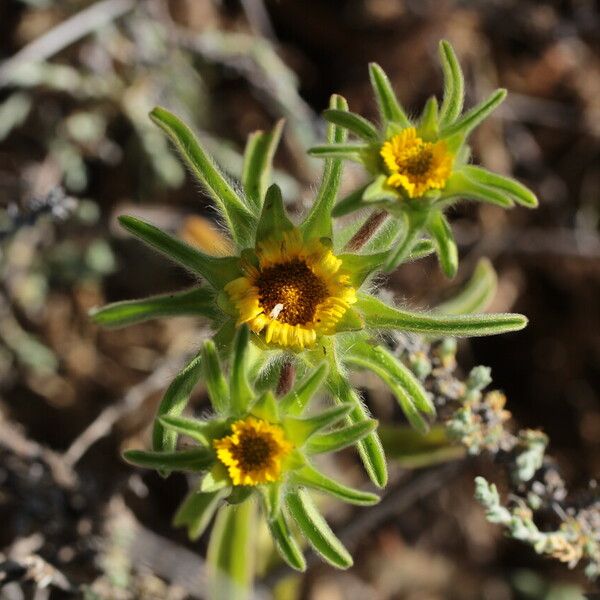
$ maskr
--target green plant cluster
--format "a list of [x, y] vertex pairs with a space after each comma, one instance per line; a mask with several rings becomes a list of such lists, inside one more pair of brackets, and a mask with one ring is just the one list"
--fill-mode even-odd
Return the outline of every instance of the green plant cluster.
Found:
[[[136, 237], [194, 275], [199, 281], [189, 290], [108, 305], [92, 312], [96, 323], [113, 328], [155, 318], [190, 315], [203, 319], [214, 334], [167, 389], [155, 419], [151, 451], [128, 451], [127, 461], [167, 474], [175, 470], [198, 472], [199, 481], [176, 515], [175, 524], [187, 527], [191, 538], [198, 538], [216, 512], [208, 550], [214, 597], [243, 597], [252, 580], [252, 534], [257, 498], [277, 550], [290, 566], [301, 571], [306, 567], [295, 532], [301, 533], [324, 560], [343, 569], [353, 564], [350, 555], [330, 529], [307, 490], [316, 489], [353, 504], [372, 504], [379, 499], [375, 494], [345, 486], [316, 469], [312, 457], [355, 445], [373, 486], [384, 488], [387, 482], [386, 459], [376, 425], [350, 379], [351, 372], [367, 370], [379, 377], [392, 393], [416, 434], [426, 434], [436, 413], [432, 397], [420, 381], [418, 365], [407, 365], [392, 352], [386, 340], [400, 333], [415, 333], [433, 339], [492, 335], [523, 329], [528, 320], [520, 314], [489, 314], [474, 312], [486, 304], [494, 275], [489, 263], [481, 263], [471, 283], [455, 298], [432, 310], [417, 312], [396, 305], [377, 284], [385, 273], [436, 251], [444, 273], [453, 277], [458, 265], [458, 251], [443, 210], [461, 198], [487, 201], [508, 208], [515, 202], [531, 207], [537, 203], [532, 193], [517, 182], [469, 164], [468, 135], [506, 96], [501, 90], [481, 104], [463, 114], [463, 77], [451, 46], [443, 41], [440, 46], [446, 88], [441, 107], [431, 98], [417, 122], [409, 121], [381, 67], [371, 65], [371, 79], [381, 115], [381, 128], [349, 111], [346, 99], [334, 94], [324, 117], [328, 120], [327, 143], [310, 151], [325, 158], [322, 179], [310, 208], [300, 220], [289, 213], [279, 187], [270, 184], [272, 163], [281, 132], [281, 123], [269, 132], [256, 132], [247, 142], [240, 182], [231, 181], [184, 122], [164, 108], [155, 108], [150, 116], [171, 140], [194, 175], [212, 199], [231, 242], [228, 255], [214, 255], [133, 216], [120, 216], [121, 225]], [[401, 188], [390, 189], [380, 153], [385, 143], [413, 127], [420, 137], [416, 168], [429, 165], [431, 147], [441, 140], [452, 154], [451, 171], [440, 188], [415, 197]], [[261, 450], [276, 457], [278, 470], [238, 480], [238, 467], [257, 457], [236, 432], [236, 423], [251, 423], [258, 418], [269, 431]], [[344, 158], [361, 161], [372, 182], [338, 201]], [[207, 387], [213, 411], [200, 421], [183, 415], [193, 389], [200, 380]], [[382, 210], [392, 216], [385, 226], [375, 225], [373, 215]], [[330, 321], [296, 317], [302, 310], [324, 315]], [[177, 445], [181, 435], [197, 443], [192, 449]], [[266, 304], [274, 288], [284, 301]], [[360, 143], [347, 143], [348, 131], [363, 139]], [[235, 446], [226, 459], [219, 448]], [[351, 213], [355, 218], [341, 222], [336, 218]], [[275, 453], [280, 434], [287, 441]], [[317, 399], [328, 407], [313, 411]]]

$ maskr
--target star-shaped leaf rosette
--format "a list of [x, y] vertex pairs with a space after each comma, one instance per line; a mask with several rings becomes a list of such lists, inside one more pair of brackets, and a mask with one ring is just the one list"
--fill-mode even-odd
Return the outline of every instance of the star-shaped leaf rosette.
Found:
[[[159, 107], [150, 116], [170, 136], [190, 168], [212, 198], [232, 241], [230, 254], [215, 257], [150, 224], [129, 216], [120, 217], [121, 224], [131, 233], [199, 278], [197, 286], [182, 292], [113, 304], [93, 312], [95, 322], [108, 326], [121, 326], [151, 318], [194, 314], [208, 321], [216, 333], [213, 338], [220, 356], [229, 356], [236, 330], [247, 324], [251, 332], [253, 371], [274, 385], [284, 366], [292, 364], [300, 377], [323, 362], [329, 366], [325, 384], [334, 401], [351, 408], [346, 418], [349, 425], [357, 425], [369, 418], [367, 410], [345, 374], [349, 366], [372, 369], [390, 386], [410, 422], [425, 430], [427, 423], [423, 416], [434, 412], [427, 394], [405, 365], [374, 340], [375, 335], [398, 331], [437, 336], [482, 336], [517, 330], [526, 326], [527, 318], [517, 314], [463, 314], [421, 313], [397, 307], [374, 294], [372, 282], [380, 271], [395, 242], [389, 228], [382, 228], [352, 252], [360, 222], [340, 230], [333, 227], [332, 210], [336, 200], [341, 177], [342, 161], [338, 158], [327, 159], [317, 196], [303, 219], [294, 221], [287, 213], [279, 187], [273, 185], [267, 189], [272, 158], [280, 133], [280, 125], [271, 133], [260, 132], [249, 138], [240, 187], [229, 182], [189, 129], [176, 116]], [[373, 482], [383, 487], [387, 477], [385, 459], [376, 432], [371, 432], [358, 443], [358, 451]], [[405, 260], [414, 260], [434, 251], [431, 240], [415, 242]], [[327, 140], [332, 144], [344, 144], [347, 131], [330, 123]], [[331, 108], [344, 113], [348, 104], [339, 96], [332, 96]], [[163, 450], [159, 440], [154, 450]]]
[[334, 216], [341, 216], [360, 209], [375, 208], [372, 223], [379, 224], [388, 213], [397, 219], [398, 235], [395, 243], [385, 260], [385, 271], [392, 271], [405, 260], [425, 232], [433, 242], [443, 271], [449, 277], [454, 277], [458, 266], [458, 254], [451, 228], [443, 211], [463, 198], [510, 208], [516, 203], [530, 208], [537, 207], [537, 199], [531, 191], [517, 181], [469, 163], [471, 153], [467, 141], [470, 134], [506, 98], [506, 90], [498, 89], [478, 105], [463, 113], [464, 83], [460, 65], [450, 44], [443, 40], [440, 44], [440, 53], [444, 76], [444, 96], [440, 107], [435, 95], [428, 100], [420, 116], [412, 121], [399, 102], [385, 72], [375, 63], [370, 64], [370, 77], [380, 115], [380, 128], [360, 115], [344, 110], [330, 108], [323, 113], [327, 120], [344, 128], [359, 138], [360, 142], [336, 142], [314, 147], [308, 152], [320, 157], [349, 159], [363, 164], [371, 176], [371, 182], [342, 199], [333, 210]]
[[[353, 564], [351, 556], [328, 526], [308, 491], [317, 490], [354, 505], [371, 505], [379, 501], [378, 495], [349, 487], [325, 475], [314, 464], [315, 455], [335, 452], [356, 442], [375, 429], [376, 420], [364, 420], [358, 424], [344, 425], [343, 420], [353, 408], [347, 404], [316, 412], [311, 404], [327, 375], [328, 366], [322, 363], [277, 400], [269, 389], [263, 392], [251, 384], [253, 371], [249, 340], [249, 329], [244, 325], [238, 330], [234, 341], [228, 376], [224, 375], [214, 343], [207, 340], [197, 356], [173, 382], [165, 396], [165, 402], [177, 401], [181, 407], [187, 403], [192, 390], [201, 379], [205, 383], [214, 413], [202, 420], [166, 413], [155, 424], [154, 437], [164, 449], [160, 451], [131, 450], [124, 453], [126, 460], [136, 465], [156, 469], [164, 475], [174, 471], [186, 471], [200, 474], [199, 482], [183, 502], [174, 519], [175, 525], [186, 527], [191, 538], [196, 539], [205, 531], [215, 513], [219, 512], [209, 545], [209, 561], [217, 585], [235, 585], [229, 580], [237, 571], [224, 562], [236, 560], [251, 571], [254, 541], [247, 538], [254, 511], [253, 499], [258, 499], [275, 545], [284, 560], [293, 568], [302, 571], [306, 565], [300, 546], [289, 524], [292, 519], [296, 529], [327, 562], [338, 568], [347, 568]], [[194, 441], [196, 446], [177, 449], [177, 438], [180, 434]], [[237, 597], [222, 591], [210, 597], [229, 598]]]

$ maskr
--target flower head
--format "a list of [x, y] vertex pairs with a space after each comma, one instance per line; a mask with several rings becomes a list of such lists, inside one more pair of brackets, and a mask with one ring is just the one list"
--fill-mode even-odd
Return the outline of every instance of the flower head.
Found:
[[[351, 557], [325, 523], [305, 489], [310, 487], [353, 504], [366, 505], [377, 503], [379, 496], [349, 487], [328, 477], [313, 465], [313, 455], [335, 451], [360, 440], [372, 432], [376, 425], [375, 420], [363, 419], [359, 424], [345, 425], [344, 420], [352, 410], [350, 404], [306, 414], [313, 396], [327, 377], [327, 366], [323, 364], [311, 371], [285, 395], [276, 400], [271, 391], [258, 394], [250, 383], [249, 330], [243, 325], [236, 336], [228, 381], [223, 373], [213, 341], [205, 342], [202, 352], [182, 372], [173, 386], [180, 392], [186, 388], [188, 397], [198, 376], [197, 365], [202, 364], [204, 377], [215, 414], [201, 420], [164, 413], [158, 420], [155, 430], [155, 451], [130, 450], [124, 456], [132, 464], [158, 469], [165, 473], [177, 470], [195, 471], [202, 475], [198, 488], [191, 491], [175, 517], [175, 524], [186, 526], [193, 539], [200, 537], [215, 511], [256, 498], [261, 501], [264, 515], [274, 540], [284, 559], [294, 568], [304, 570], [305, 563], [300, 549], [288, 527], [290, 515], [296, 522], [300, 531], [312, 542], [316, 539], [326, 542], [319, 547], [335, 548], [334, 552], [324, 551], [324, 558], [336, 566], [347, 569], [352, 563]], [[198, 445], [177, 451], [177, 434], [187, 435]], [[167, 450], [164, 440], [170, 440]]]
[[293, 229], [280, 236], [273, 237], [258, 244], [257, 253], [258, 264], [255, 268], [251, 263], [244, 266], [245, 275], [227, 284], [224, 288], [239, 311], [238, 323], [248, 323], [254, 333], [264, 332], [265, 341], [284, 347], [304, 348], [312, 346], [319, 334], [331, 334], [337, 323], [351, 304], [356, 303], [356, 292], [350, 281], [350, 277], [342, 268], [342, 261], [333, 254], [331, 249], [317, 239], [305, 244], [297, 230]]
[[245, 419], [234, 422], [231, 427], [231, 434], [213, 441], [213, 446], [216, 450], [218, 460], [226, 466], [233, 485], [247, 485], [251, 486], [276, 481], [280, 478], [283, 459], [293, 450], [293, 444], [286, 439], [284, 431], [280, 426], [250, 416]]
[[453, 157], [448, 150], [446, 142], [442, 140], [434, 143], [425, 141], [417, 135], [415, 127], [410, 127], [393, 136], [382, 145], [380, 153], [388, 173], [386, 182], [389, 187], [403, 189], [410, 198], [416, 198], [420, 197], [429, 190], [439, 190], [443, 189], [451, 173]]

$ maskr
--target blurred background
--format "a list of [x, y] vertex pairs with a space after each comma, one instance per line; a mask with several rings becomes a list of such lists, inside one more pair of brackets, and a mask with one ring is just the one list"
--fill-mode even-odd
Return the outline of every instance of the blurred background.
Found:
[[[531, 323], [524, 332], [460, 344], [459, 363], [465, 373], [475, 364], [489, 365], [518, 426], [544, 429], [551, 439], [549, 450], [573, 493], [598, 493], [588, 483], [600, 474], [600, 60], [600, 14], [595, 1], [302, 0], [0, 0], [0, 557], [5, 580], [22, 580], [0, 587], [1, 599], [69, 597], [70, 587], [86, 598], [203, 598], [202, 560], [207, 538], [193, 544], [169, 523], [189, 484], [182, 474], [165, 480], [122, 463], [122, 448], [146, 446], [153, 413], [166, 385], [206, 334], [201, 322], [184, 319], [152, 322], [106, 332], [89, 323], [87, 310], [103, 303], [186, 287], [188, 276], [126, 236], [115, 225], [116, 214], [135, 214], [187, 237], [210, 231], [213, 215], [208, 202], [146, 113], [160, 103], [189, 121], [229, 174], [238, 175], [246, 136], [286, 118], [285, 134], [275, 160], [275, 178], [296, 211], [310, 202], [322, 165], [306, 156], [306, 147], [322, 138], [324, 126], [319, 114], [334, 91], [346, 96], [353, 111], [376, 118], [366, 64], [375, 60], [387, 71], [408, 111], [415, 113], [442, 85], [436, 45], [442, 37], [451, 40], [465, 70], [468, 108], [498, 86], [509, 88], [509, 99], [471, 138], [476, 162], [520, 179], [539, 195], [540, 209], [504, 211], [494, 206], [464, 205], [451, 214], [461, 252], [461, 268], [456, 282], [445, 281], [433, 259], [401, 267], [388, 282], [399, 300], [423, 308], [447, 297], [470, 274], [479, 257], [490, 256], [499, 274], [499, 291], [492, 308], [526, 313]], [[437, 599], [577, 598], [593, 589], [580, 570], [540, 557], [487, 522], [473, 495], [473, 477], [481, 472], [494, 481], [499, 470], [484, 458], [427, 469], [394, 468], [390, 498], [399, 508], [387, 518], [359, 528], [352, 545], [356, 567], [343, 574], [316, 562], [302, 579], [266, 563], [257, 593], [265, 597], [327, 599]], [[402, 420], [385, 391], [368, 381], [364, 390], [372, 411], [381, 418]], [[343, 532], [359, 513], [336, 505], [331, 517], [335, 530]], [[361, 170], [346, 167], [344, 186], [349, 189], [361, 182]], [[360, 465], [350, 450], [343, 465], [360, 482]], [[203, 389], [194, 394], [194, 409], [201, 413], [207, 405]], [[41, 590], [31, 581], [53, 583]]]

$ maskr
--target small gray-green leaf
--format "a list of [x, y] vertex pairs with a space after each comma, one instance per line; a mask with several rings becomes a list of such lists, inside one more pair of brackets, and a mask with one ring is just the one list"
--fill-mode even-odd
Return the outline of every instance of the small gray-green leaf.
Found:
[[280, 511], [277, 518], [268, 521], [268, 526], [271, 534], [275, 542], [275, 545], [281, 556], [289, 566], [298, 571], [303, 572], [306, 570], [306, 562], [302, 552], [295, 538], [288, 525], [284, 514]]
[[123, 453], [123, 456], [126, 461], [137, 466], [155, 469], [161, 471], [183, 470], [190, 471], [202, 471], [206, 470], [214, 463], [215, 457], [214, 453], [211, 449], [200, 447], [193, 450], [174, 452], [159, 452], [136, 450], [130, 450]]
[[400, 104], [389, 80], [386, 74], [380, 66], [374, 62], [369, 65], [370, 79], [371, 83], [377, 102], [382, 121], [386, 123], [397, 123], [403, 128], [411, 126], [410, 121]]
[[203, 534], [215, 513], [218, 506], [221, 501], [227, 494], [227, 490], [219, 490], [212, 492], [202, 492], [194, 491], [190, 492], [179, 508], [173, 519], [173, 527], [186, 527], [190, 540], [196, 540]]
[[369, 121], [363, 117], [355, 113], [343, 110], [332, 109], [328, 109], [323, 112], [325, 119], [334, 124], [347, 129], [361, 138], [367, 141], [375, 141], [379, 139], [379, 134], [375, 126]]

